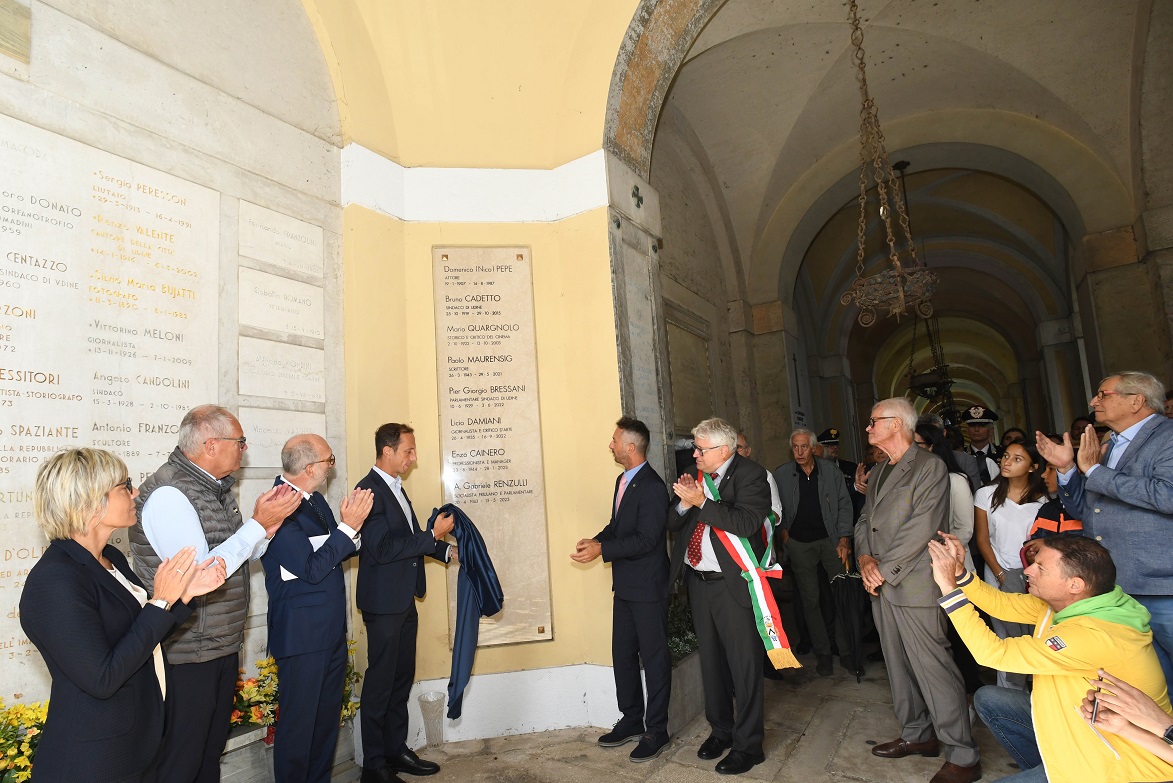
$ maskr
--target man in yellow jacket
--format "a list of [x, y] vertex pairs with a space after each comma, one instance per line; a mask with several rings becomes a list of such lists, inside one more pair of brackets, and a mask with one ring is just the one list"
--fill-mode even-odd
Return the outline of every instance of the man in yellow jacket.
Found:
[[[1002, 593], [983, 583], [964, 567], [964, 548], [954, 536], [942, 534], [945, 543], [929, 542], [935, 580], [944, 595], [939, 601], [978, 663], [997, 670], [1034, 675], [1033, 694], [988, 685], [977, 692], [974, 707], [1023, 771], [1001, 780], [1017, 783], [1118, 783], [1173, 780], [1173, 766], [1124, 738], [1099, 732], [1082, 717], [1080, 704], [1099, 668], [1113, 671], [1148, 695], [1166, 712], [1171, 711], [1164, 676], [1152, 644], [1149, 611], [1115, 585], [1116, 569], [1106, 548], [1088, 537], [1047, 536], [1026, 572], [1029, 595]], [[999, 639], [980, 618], [978, 609], [1003, 620], [1034, 625], [1033, 635]]]

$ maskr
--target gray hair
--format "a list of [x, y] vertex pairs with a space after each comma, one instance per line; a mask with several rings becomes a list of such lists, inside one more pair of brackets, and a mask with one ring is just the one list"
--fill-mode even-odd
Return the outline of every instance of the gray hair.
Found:
[[191, 409], [183, 418], [180, 425], [177, 444], [180, 451], [189, 458], [200, 453], [204, 442], [211, 438], [228, 435], [237, 421], [236, 417], [227, 409], [219, 405], [207, 404]]
[[917, 426], [930, 426], [939, 428], [944, 430], [944, 425], [942, 417], [934, 413], [924, 413], [919, 416], [917, 420]]
[[800, 435], [806, 435], [808, 438], [808, 442], [813, 445], [817, 442], [817, 437], [815, 433], [809, 429], [800, 427], [793, 430], [790, 435], [789, 442], [792, 447], [793, 445], [795, 436]]
[[873, 411], [883, 408], [892, 416], [900, 421], [904, 432], [911, 438], [913, 434], [918, 420], [918, 416], [912, 404], [904, 397], [894, 397], [879, 402], [873, 407]]
[[1101, 380], [1101, 385], [1111, 378], [1118, 378], [1116, 392], [1125, 395], [1144, 395], [1146, 406], [1155, 412], [1163, 412], [1165, 389], [1164, 385], [1154, 376], [1148, 373], [1137, 371], [1122, 371], [1110, 374]]
[[100, 512], [104, 516], [109, 493], [122, 485], [128, 474], [126, 466], [120, 458], [110, 452], [98, 449], [82, 448], [59, 451], [42, 463], [37, 472], [33, 495], [33, 512], [38, 525], [49, 540], [63, 540], [87, 533], [91, 519]]
[[285, 475], [295, 476], [301, 473], [311, 464], [318, 461], [318, 451], [314, 436], [310, 434], [300, 434], [292, 437], [286, 442], [281, 451], [282, 470]]
[[708, 439], [718, 446], [726, 446], [731, 453], [736, 451], [738, 431], [733, 426], [723, 419], [714, 417], [700, 422], [692, 430], [693, 438], [700, 437]]

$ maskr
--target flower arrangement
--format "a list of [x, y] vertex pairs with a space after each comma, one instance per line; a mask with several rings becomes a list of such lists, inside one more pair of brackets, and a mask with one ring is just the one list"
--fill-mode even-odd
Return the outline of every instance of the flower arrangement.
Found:
[[5, 708], [4, 702], [0, 698], [0, 783], [18, 783], [29, 780], [32, 774], [33, 759], [45, 724], [48, 701], [29, 704], [18, 704]]
[[[230, 721], [232, 726], [255, 726], [274, 727], [279, 717], [277, 666], [273, 657], [256, 661], [258, 675], [244, 680], [241, 669], [241, 678], [237, 680], [234, 706]], [[353, 696], [354, 687], [361, 678], [354, 665], [353, 658], [356, 642], [349, 639], [347, 643], [348, 653], [340, 722], [354, 717], [361, 703]], [[266, 741], [271, 742], [272, 730]], [[0, 783], [9, 783], [1, 779]]]

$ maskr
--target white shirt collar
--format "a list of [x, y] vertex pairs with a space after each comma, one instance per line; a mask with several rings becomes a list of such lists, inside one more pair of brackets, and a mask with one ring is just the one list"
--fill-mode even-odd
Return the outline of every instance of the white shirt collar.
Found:
[[390, 488], [395, 489], [401, 489], [402, 485], [402, 481], [401, 477], [390, 475], [376, 466], [373, 466], [373, 470], [387, 483]]
[[292, 487], [299, 492], [300, 492], [304, 499], [308, 501], [311, 497], [311, 494], [306, 492], [296, 485], [289, 481], [282, 475], [281, 477], [281, 481], [288, 485]]

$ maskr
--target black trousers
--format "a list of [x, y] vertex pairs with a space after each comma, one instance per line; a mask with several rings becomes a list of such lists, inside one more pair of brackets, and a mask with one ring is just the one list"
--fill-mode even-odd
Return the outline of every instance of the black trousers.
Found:
[[[757, 631], [753, 611], [735, 600], [725, 579], [706, 582], [697, 577], [690, 567], [685, 569], [689, 574], [687, 585], [695, 630], [698, 638], [706, 716], [715, 737], [732, 740], [732, 749], [755, 755], [761, 754], [764, 734], [763, 644]], [[743, 582], [734, 588], [749, 590]]]
[[274, 763], [275, 779], [281, 783], [329, 783], [334, 764], [347, 659], [346, 641], [343, 635], [331, 649], [276, 659], [278, 670], [280, 718], [277, 723], [274, 747]]
[[[614, 597], [612, 658], [618, 706], [623, 716], [623, 724], [627, 726], [641, 726], [648, 733], [662, 739], [667, 739], [668, 710], [671, 686], [671, 660], [667, 637], [667, 599], [650, 602], [630, 601]], [[645, 711], [644, 686], [640, 674], [641, 660], [647, 687], [647, 698]]]
[[414, 601], [405, 612], [394, 614], [362, 613], [368, 636], [368, 664], [362, 688], [361, 725], [364, 768], [377, 769], [385, 766], [390, 758], [398, 755], [407, 749], [408, 712], [407, 703], [414, 680], [418, 617]]
[[165, 724], [162, 745], [158, 765], [158, 781], [169, 783], [218, 783], [220, 779], [220, 757], [223, 752], [229, 731], [239, 665], [238, 654], [233, 653], [207, 662], [181, 664], [169, 666], [169, 678], [164, 708]]

